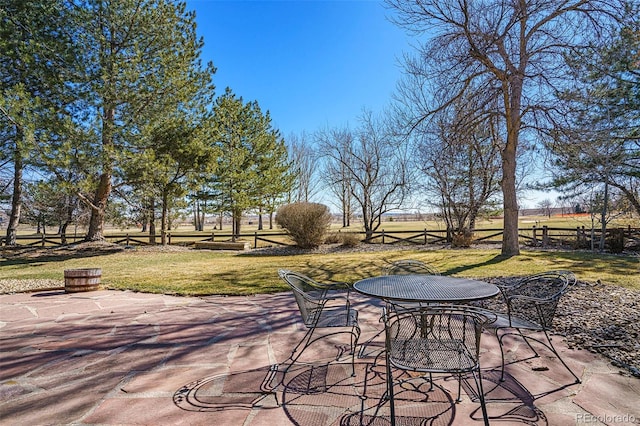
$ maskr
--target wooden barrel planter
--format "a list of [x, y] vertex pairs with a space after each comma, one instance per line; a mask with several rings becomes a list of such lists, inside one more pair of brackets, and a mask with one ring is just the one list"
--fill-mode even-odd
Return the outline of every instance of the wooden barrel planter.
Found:
[[82, 292], [98, 290], [101, 279], [101, 268], [86, 268], [84, 269], [76, 269], [64, 270], [65, 286], [65, 292], [70, 293]]

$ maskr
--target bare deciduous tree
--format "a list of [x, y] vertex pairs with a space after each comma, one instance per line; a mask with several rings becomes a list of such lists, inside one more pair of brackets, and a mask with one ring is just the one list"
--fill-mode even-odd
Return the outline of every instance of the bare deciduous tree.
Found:
[[316, 132], [315, 138], [319, 146], [319, 155], [324, 157], [323, 169], [324, 167], [323, 180], [330, 193], [334, 195], [337, 200], [342, 216], [342, 224], [343, 228], [349, 227], [353, 212], [353, 198], [351, 189], [352, 183], [350, 176], [350, 171], [351, 167], [349, 163], [351, 160], [349, 153], [354, 142], [354, 137], [351, 131], [347, 128], [335, 128]]
[[500, 164], [498, 125], [496, 114], [486, 114], [486, 103], [484, 98], [475, 97], [470, 99], [464, 98], [452, 104], [450, 108], [442, 109], [418, 142], [418, 159], [422, 162], [417, 166], [427, 177], [427, 188], [432, 190], [433, 195], [431, 204], [435, 205], [443, 215], [447, 228], [460, 233], [473, 230], [480, 211], [487, 206], [491, 198], [499, 192]]
[[381, 120], [375, 117], [369, 112], [364, 112], [361, 118], [361, 125], [353, 136], [348, 130], [341, 138], [318, 138], [321, 152], [327, 159], [327, 164], [343, 173], [335, 184], [342, 189], [348, 188], [361, 213], [367, 238], [380, 226], [383, 214], [400, 207], [408, 193], [410, 178], [408, 163], [407, 145], [393, 135]]
[[287, 141], [290, 156], [296, 179], [290, 202], [309, 202], [312, 198], [318, 194], [319, 190], [318, 166], [317, 157], [315, 150], [311, 143], [311, 140], [304, 131], [301, 135], [291, 134]]
[[[586, 38], [599, 35], [616, 15], [623, 12], [622, 2], [595, 0], [536, 1], [512, 0], [465, 1], [453, 0], [386, 0], [397, 13], [394, 19], [398, 25], [419, 36], [426, 37], [426, 42], [419, 47], [415, 58], [405, 58], [409, 84], [399, 93], [413, 113], [414, 127], [454, 101], [478, 87], [495, 89], [495, 94], [502, 102], [498, 112], [503, 116], [504, 126], [501, 132], [504, 143], [501, 147], [504, 230], [502, 248], [502, 255], [519, 255], [518, 208], [516, 189], [517, 156], [522, 138], [534, 131], [548, 126], [554, 111], [553, 99], [550, 95], [561, 83], [565, 75], [562, 65], [562, 55], [577, 44], [584, 43]], [[437, 82], [437, 92], [430, 89]]]

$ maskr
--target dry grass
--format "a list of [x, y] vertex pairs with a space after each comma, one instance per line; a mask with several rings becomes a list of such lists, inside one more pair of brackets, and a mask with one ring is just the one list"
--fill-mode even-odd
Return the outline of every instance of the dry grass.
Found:
[[580, 252], [542, 251], [523, 251], [520, 256], [508, 258], [501, 257], [498, 249], [488, 248], [455, 249], [395, 248], [366, 246], [355, 249], [338, 249], [330, 253], [293, 251], [284, 256], [283, 249], [274, 255], [259, 250], [248, 252], [225, 252], [176, 248], [163, 248], [128, 250], [106, 245], [89, 249], [63, 252], [51, 249], [35, 249], [25, 252], [10, 252], [5, 250], [0, 261], [0, 279], [58, 279], [62, 282], [64, 269], [95, 267], [102, 268], [102, 283], [109, 288], [183, 295], [197, 295], [220, 294], [234, 295], [279, 292], [287, 289], [277, 276], [278, 268], [292, 269], [325, 281], [353, 281], [378, 274], [386, 263], [403, 258], [412, 258], [431, 263], [444, 274], [480, 278], [525, 275], [551, 269], [571, 269], [581, 280], [614, 284], [640, 290], [640, 261], [637, 256], [618, 256]]

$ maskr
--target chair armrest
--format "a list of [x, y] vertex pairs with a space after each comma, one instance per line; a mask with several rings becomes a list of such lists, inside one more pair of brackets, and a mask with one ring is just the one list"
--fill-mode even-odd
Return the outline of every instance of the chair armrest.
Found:
[[525, 281], [518, 281], [514, 283], [513, 282], [509, 283], [501, 283], [495, 284], [503, 295], [507, 298], [513, 295], [519, 294], [516, 291], [526, 285], [528, 283]]
[[319, 283], [315, 282], [313, 286], [318, 288], [318, 290], [322, 291], [323, 297], [329, 300], [333, 300], [346, 299], [349, 303], [350, 294], [352, 287], [349, 283], [343, 282]]
[[555, 302], [563, 294], [560, 292], [550, 297], [542, 298], [524, 295], [515, 294], [511, 295], [507, 298], [507, 304], [510, 306], [513, 301], [516, 300], [527, 301], [531, 303], [540, 304]]
[[350, 290], [352, 287], [352, 285], [346, 282], [330, 282], [326, 283], [314, 282], [312, 285], [319, 288], [330, 290]]
[[486, 309], [473, 306], [465, 306], [465, 310], [471, 311], [484, 317], [487, 321], [482, 326], [485, 327], [492, 324], [496, 322], [498, 318], [498, 314], [490, 309]]

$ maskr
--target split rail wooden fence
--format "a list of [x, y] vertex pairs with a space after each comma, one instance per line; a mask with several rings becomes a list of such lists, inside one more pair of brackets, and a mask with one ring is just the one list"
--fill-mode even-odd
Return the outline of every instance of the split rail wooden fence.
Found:
[[[601, 230], [582, 227], [573, 228], [551, 227], [534, 227], [520, 228], [519, 233], [521, 244], [532, 247], [556, 247], [586, 249], [599, 247], [601, 236]], [[364, 232], [350, 231], [340, 231], [346, 233], [356, 234], [362, 242], [380, 244], [447, 245], [454, 241], [454, 233], [447, 230], [424, 230], [387, 231], [381, 230], [368, 235]], [[169, 245], [193, 246], [198, 242], [230, 241], [234, 237], [231, 233], [219, 231], [215, 232], [168, 232], [165, 239]], [[249, 242], [252, 248], [259, 248], [273, 246], [285, 246], [293, 244], [285, 232], [260, 231], [236, 235], [236, 239]], [[607, 230], [605, 239], [610, 247], [625, 248], [640, 248], [640, 228], [629, 228], [612, 228]], [[159, 235], [155, 237], [140, 233], [110, 233], [105, 235], [106, 241], [127, 246], [157, 245], [162, 241]], [[61, 236], [57, 234], [33, 234], [17, 236], [17, 246], [32, 246], [49, 247], [63, 245]], [[482, 229], [474, 231], [470, 242], [471, 246], [482, 244], [501, 244], [503, 229]], [[73, 244], [83, 241], [84, 235], [66, 235], [66, 244]], [[0, 237], [0, 245], [5, 246], [5, 237]]]

